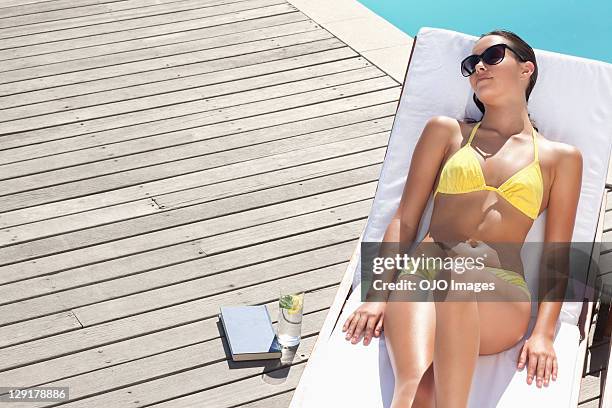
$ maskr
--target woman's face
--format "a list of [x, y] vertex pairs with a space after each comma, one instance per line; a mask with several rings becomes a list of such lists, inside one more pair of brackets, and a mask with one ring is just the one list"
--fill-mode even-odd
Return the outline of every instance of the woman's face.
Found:
[[[525, 100], [525, 92], [529, 79], [534, 67], [531, 62], [521, 62], [515, 54], [506, 48], [504, 58], [499, 64], [491, 65], [487, 65], [483, 61], [479, 61], [473, 74], [468, 77], [472, 88], [479, 100], [485, 104], [493, 105], [503, 101], [515, 102]], [[472, 50], [472, 54], [480, 54], [489, 47], [496, 44], [505, 43], [512, 46], [504, 37], [494, 35], [490, 35], [481, 38], [477, 41]]]

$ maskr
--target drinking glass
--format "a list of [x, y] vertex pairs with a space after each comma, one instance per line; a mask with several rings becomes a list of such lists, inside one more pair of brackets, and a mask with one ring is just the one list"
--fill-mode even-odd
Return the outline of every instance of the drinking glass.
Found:
[[279, 310], [277, 328], [277, 337], [278, 341], [282, 346], [289, 347], [295, 346], [299, 344], [301, 337], [301, 330], [303, 311], [304, 291], [281, 289], [279, 299]]

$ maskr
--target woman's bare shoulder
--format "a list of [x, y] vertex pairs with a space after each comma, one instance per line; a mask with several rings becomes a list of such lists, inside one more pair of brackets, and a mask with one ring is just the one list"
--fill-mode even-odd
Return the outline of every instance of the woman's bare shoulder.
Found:
[[582, 155], [580, 150], [576, 146], [566, 143], [552, 140], [547, 138], [538, 132], [539, 136], [538, 141], [539, 158], [544, 160], [548, 159], [551, 163], [562, 164], [560, 163], [566, 164], [569, 162], [573, 162], [577, 164], [582, 162]]
[[462, 123], [456, 119], [451, 117], [441, 115], [437, 115], [430, 118], [427, 122], [423, 131], [423, 137], [430, 139], [435, 139], [435, 143], [446, 145], [448, 145], [457, 135], [462, 133]]
[[464, 121], [447, 116], [439, 115], [438, 116], [434, 116], [429, 119], [423, 131], [423, 137], [427, 137], [429, 139], [428, 143], [436, 144], [440, 147], [442, 147], [446, 154], [451, 146], [453, 151], [454, 150], [463, 144], [476, 122]]
[[433, 127], [440, 130], [449, 131], [456, 131], [459, 127], [463, 125], [463, 122], [451, 117], [442, 115], [437, 115], [431, 117], [427, 122], [426, 127]]

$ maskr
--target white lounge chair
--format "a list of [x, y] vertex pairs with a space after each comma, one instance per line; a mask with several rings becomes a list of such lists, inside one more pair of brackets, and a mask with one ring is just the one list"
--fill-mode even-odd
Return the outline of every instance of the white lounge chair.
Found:
[[[540, 76], [529, 100], [529, 111], [539, 130], [546, 138], [574, 145], [582, 151], [584, 163], [582, 188], [573, 238], [574, 242], [600, 242], [605, 183], [611, 150], [612, 126], [612, 64], [540, 50], [536, 50]], [[386, 228], [399, 203], [414, 147], [428, 119], [434, 115], [480, 118], [480, 113], [472, 102], [469, 82], [459, 74], [459, 61], [470, 53], [476, 37], [443, 29], [421, 28], [415, 39], [373, 206], [362, 236], [363, 241], [381, 241]], [[338, 406], [375, 408], [388, 407], [392, 398], [394, 379], [384, 340], [384, 333], [365, 347], [362, 342], [354, 345], [345, 340], [341, 328], [346, 318], [360, 303], [360, 248], [358, 244], [291, 403], [290, 408], [321, 408]], [[581, 338], [590, 321], [593, 293], [586, 291], [583, 302], [565, 302], [561, 311], [554, 343], [559, 363], [559, 376], [548, 388], [526, 385], [526, 370], [516, 372], [516, 361], [522, 342], [507, 351], [495, 355], [479, 357], [470, 394], [469, 407], [576, 407], [587, 341]], [[528, 257], [522, 253], [528, 284], [534, 294], [539, 258], [531, 251]], [[527, 237], [527, 241], [543, 242], [546, 210], [534, 223]], [[428, 226], [432, 207], [431, 197], [421, 221], [417, 239], [422, 239]], [[530, 329], [535, 321], [535, 304]]]

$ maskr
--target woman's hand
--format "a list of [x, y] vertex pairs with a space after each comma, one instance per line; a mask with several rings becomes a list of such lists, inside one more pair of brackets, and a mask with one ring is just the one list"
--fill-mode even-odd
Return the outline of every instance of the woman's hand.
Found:
[[343, 326], [342, 331], [346, 333], [346, 340], [351, 339], [352, 344], [358, 343], [361, 335], [365, 330], [363, 345], [367, 345], [370, 343], [372, 336], [379, 337], [382, 330], [383, 324], [384, 311], [386, 307], [386, 302], [364, 302], [349, 316]]
[[550, 378], [556, 381], [558, 367], [556, 355], [553, 345], [552, 339], [548, 336], [536, 334], [533, 334], [524, 344], [518, 360], [518, 369], [522, 370], [525, 366], [527, 358], [528, 360], [527, 384], [531, 385], [535, 375], [537, 387], [548, 386]]

